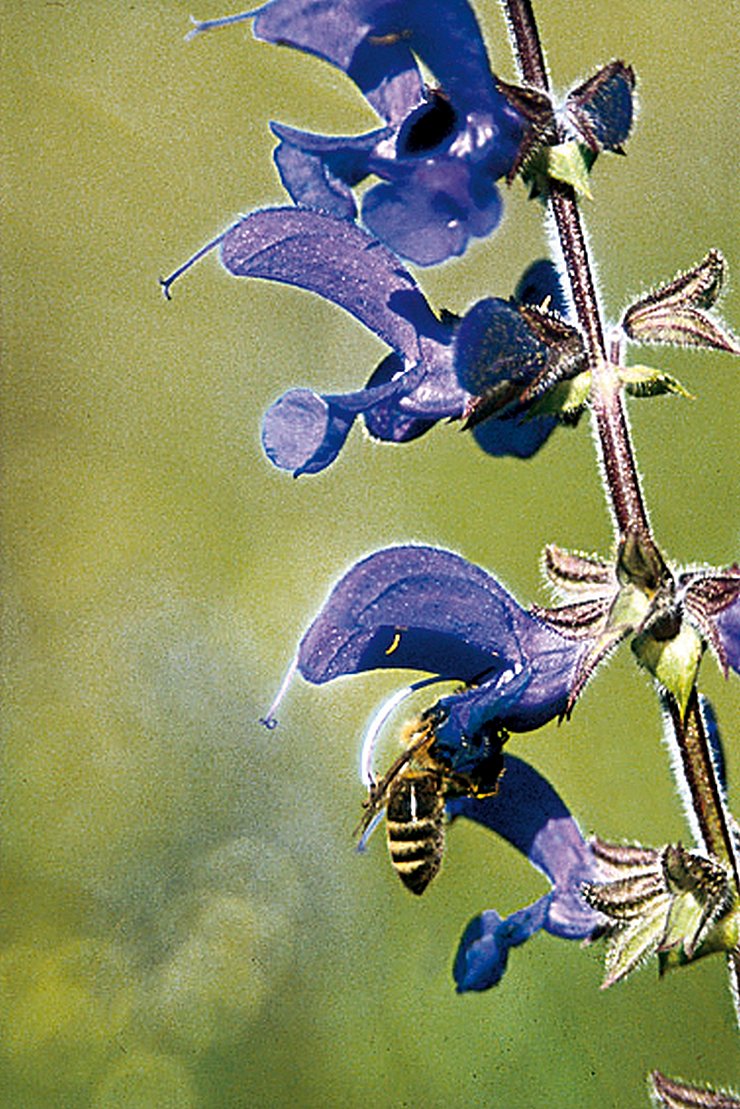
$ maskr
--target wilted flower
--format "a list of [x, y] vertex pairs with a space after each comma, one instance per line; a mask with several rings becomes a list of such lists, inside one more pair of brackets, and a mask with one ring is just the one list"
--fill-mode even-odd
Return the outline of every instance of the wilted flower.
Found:
[[221, 236], [221, 258], [226, 269], [234, 275], [267, 278], [311, 290], [350, 312], [392, 348], [362, 389], [351, 393], [321, 395], [305, 388], [289, 390], [266, 412], [262, 442], [272, 463], [297, 475], [321, 471], [337, 457], [356, 417], [361, 414], [373, 438], [401, 443], [418, 437], [440, 420], [466, 417], [479, 444], [491, 454], [529, 457], [544, 443], [558, 421], [554, 415], [530, 416], [533, 404], [560, 376], [578, 371], [582, 349], [579, 335], [562, 318], [567, 308], [556, 270], [550, 261], [535, 262], [524, 274], [512, 302], [493, 297], [478, 303], [462, 321], [448, 313], [436, 317], [413, 278], [389, 250], [356, 225], [324, 213], [296, 208], [254, 211]]
[[[281, 124], [271, 125], [280, 142], [274, 157], [284, 185], [296, 203], [352, 219], [357, 211], [351, 189], [371, 174], [382, 179], [362, 197], [362, 218], [373, 233], [401, 256], [424, 266], [464, 253], [470, 238], [489, 235], [500, 222], [502, 203], [494, 182], [512, 171], [527, 124], [497, 88], [474, 13], [465, 0], [444, 0], [433, 7], [415, 0], [273, 0], [262, 7], [233, 16], [197, 23], [192, 34], [254, 18], [253, 32], [256, 38], [314, 53], [344, 71], [355, 82], [384, 123], [382, 127], [362, 136], [330, 137], [307, 133]], [[441, 87], [427, 89], [415, 57], [426, 63]]]
[[451, 819], [464, 816], [496, 832], [518, 849], [552, 884], [551, 890], [532, 904], [503, 918], [493, 909], [484, 911], [469, 923], [463, 935], [454, 963], [454, 974], [458, 992], [485, 990], [497, 984], [506, 970], [509, 950], [524, 943], [540, 929], [565, 939], [588, 939], [603, 925], [603, 918], [583, 900], [580, 891], [583, 884], [598, 880], [598, 865], [576, 822], [552, 786], [526, 762], [512, 756], [504, 756], [504, 772], [497, 794], [481, 800], [470, 796], [451, 800], [447, 807]]

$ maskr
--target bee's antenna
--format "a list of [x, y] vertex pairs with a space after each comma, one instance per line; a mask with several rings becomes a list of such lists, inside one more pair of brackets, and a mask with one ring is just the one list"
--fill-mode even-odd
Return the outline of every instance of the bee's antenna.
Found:
[[370, 722], [364, 736], [360, 757], [360, 777], [362, 782], [368, 789], [372, 788], [374, 781], [372, 766], [374, 751], [379, 734], [387, 720], [398, 705], [414, 692], [429, 685], [439, 683], [439, 677], [435, 676], [426, 679], [422, 679], [398, 691], [383, 703]]
[[366, 850], [368, 841], [383, 817], [383, 809], [380, 809], [373, 817], [367, 826], [363, 830], [356, 847], [357, 853], [362, 853]]

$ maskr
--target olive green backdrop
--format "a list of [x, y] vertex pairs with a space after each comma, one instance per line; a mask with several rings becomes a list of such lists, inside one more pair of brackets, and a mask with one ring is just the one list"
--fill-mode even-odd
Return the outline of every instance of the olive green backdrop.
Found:
[[[355, 772], [360, 734], [375, 705], [399, 684], [393, 675], [370, 675], [316, 691], [297, 680], [272, 734], [257, 725], [305, 628], [340, 572], [370, 549], [408, 539], [447, 546], [497, 572], [524, 602], [545, 600], [537, 560], [545, 542], [608, 553], [611, 533], [587, 425], [558, 434], [532, 463], [490, 460], [452, 427], [402, 448], [368, 443], [359, 429], [329, 472], [295, 481], [267, 465], [258, 445], [261, 412], [293, 384], [335, 391], [359, 387], [385, 350], [352, 319], [298, 290], [230, 279], [209, 257], [163, 300], [156, 281], [243, 211], [284, 200], [271, 160], [270, 117], [318, 131], [356, 132], [374, 125], [371, 112], [345, 77], [316, 60], [253, 41], [244, 26], [183, 42], [189, 15], [221, 15], [218, 4], [42, 2], [3, 3], [3, 319], [4, 801], [0, 1036], [2, 1104], [15, 1107], [366, 1107], [632, 1107], [646, 1105], [645, 1076], [652, 1067], [692, 1080], [740, 1085], [733, 1013], [721, 958], [658, 979], [652, 965], [612, 991], [599, 992], [603, 953], [542, 935], [513, 953], [503, 985], [487, 994], [456, 997], [449, 967], [468, 918], [488, 906], [508, 912], [540, 895], [546, 883], [504, 843], [471, 826], [455, 825], [443, 874], [419, 902], [393, 876], [379, 835], [363, 858], [351, 849], [363, 794]], [[625, 300], [721, 245], [737, 272], [735, 23], [728, 3], [542, 2], [537, 4], [554, 81], [561, 91], [616, 55], [636, 66], [641, 115], [626, 159], [601, 158], [586, 213], [607, 312], [615, 318]], [[587, 831], [657, 845], [689, 835], [670, 778], [655, 697], [624, 651], [591, 684], [570, 725], [511, 740], [511, 748], [550, 776]], [[676, 373], [698, 399], [633, 403], [632, 422], [653, 523], [670, 558], [725, 564], [737, 555], [736, 372], [722, 355], [651, 351], [638, 355]], [[433, 302], [459, 312], [481, 295], [508, 295], [523, 266], [546, 249], [540, 211], [515, 184], [499, 235], [420, 280]], [[709, 658], [703, 676], [725, 728], [732, 797], [738, 798], [737, 679], [725, 684]], [[514, 79], [501, 13], [491, 0], [481, 14], [496, 69]], [[738, 296], [728, 296], [726, 313], [738, 323]]]

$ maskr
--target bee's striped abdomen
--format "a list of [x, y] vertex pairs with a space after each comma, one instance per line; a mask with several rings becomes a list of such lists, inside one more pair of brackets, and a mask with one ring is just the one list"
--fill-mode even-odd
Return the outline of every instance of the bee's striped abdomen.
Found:
[[420, 895], [439, 871], [444, 851], [444, 797], [440, 787], [439, 773], [422, 771], [399, 778], [389, 791], [386, 813], [387, 842], [392, 863], [402, 881], [413, 893]]

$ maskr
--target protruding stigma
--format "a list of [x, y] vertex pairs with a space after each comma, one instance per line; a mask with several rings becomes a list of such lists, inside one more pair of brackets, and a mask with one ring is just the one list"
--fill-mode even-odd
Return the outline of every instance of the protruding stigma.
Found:
[[234, 224], [221, 233], [202, 247], [166, 278], [160, 278], [159, 283], [162, 287], [164, 295], [167, 300], [171, 300], [170, 288], [175, 281], [205, 255], [221, 243], [221, 242], [236, 224]]
[[274, 715], [292, 680], [296, 672], [298, 665], [297, 655], [290, 665], [283, 679], [276, 695], [265, 716], [260, 718], [259, 722], [269, 730], [272, 730], [277, 727], [278, 721]]
[[185, 37], [185, 41], [190, 41], [199, 34], [209, 30], [239, 23], [252, 18], [256, 15], [259, 9], [254, 9], [249, 11], [244, 12], [233, 15], [210, 20], [200, 21], [190, 15], [190, 19], [194, 26]]

